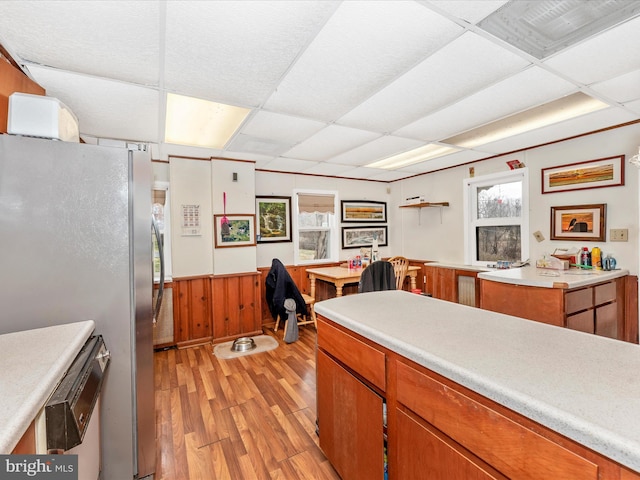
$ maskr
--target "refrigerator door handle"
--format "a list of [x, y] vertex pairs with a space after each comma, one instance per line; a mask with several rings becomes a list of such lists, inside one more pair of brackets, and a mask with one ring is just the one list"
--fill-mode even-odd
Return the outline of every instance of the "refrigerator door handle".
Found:
[[160, 262], [160, 270], [159, 289], [155, 307], [153, 313], [153, 322], [156, 323], [160, 310], [162, 303], [162, 299], [164, 291], [164, 258], [163, 247], [159, 230], [155, 217], [152, 214], [152, 229], [155, 236], [158, 247], [158, 250]]

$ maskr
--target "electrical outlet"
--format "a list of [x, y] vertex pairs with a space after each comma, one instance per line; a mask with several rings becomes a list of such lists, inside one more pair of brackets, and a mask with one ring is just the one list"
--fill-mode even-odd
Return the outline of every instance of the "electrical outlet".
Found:
[[610, 229], [610, 231], [609, 240], [613, 242], [628, 242], [628, 229]]
[[543, 235], [540, 231], [537, 231], [533, 233], [534, 238], [539, 242], [541, 242], [545, 240], [544, 236]]

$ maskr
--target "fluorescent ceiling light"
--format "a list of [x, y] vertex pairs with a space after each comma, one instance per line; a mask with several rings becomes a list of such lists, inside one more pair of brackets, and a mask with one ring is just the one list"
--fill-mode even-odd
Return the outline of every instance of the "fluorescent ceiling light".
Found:
[[553, 124], [609, 107], [609, 105], [585, 94], [579, 92], [560, 99], [502, 119], [444, 140], [441, 142], [465, 148], [472, 148]]
[[364, 166], [371, 168], [379, 168], [392, 170], [449, 154], [461, 150], [457, 148], [435, 144], [429, 144], [424, 146], [374, 162]]
[[239, 127], [249, 113], [250, 109], [232, 106], [191, 97], [168, 93], [167, 100], [165, 131], [165, 142], [177, 144], [222, 149]]

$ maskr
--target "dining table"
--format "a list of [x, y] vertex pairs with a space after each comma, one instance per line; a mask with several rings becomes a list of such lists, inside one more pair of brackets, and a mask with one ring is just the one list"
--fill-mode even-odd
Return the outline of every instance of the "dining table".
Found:
[[[307, 269], [306, 271], [308, 275], [310, 283], [310, 296], [315, 298], [316, 288], [316, 280], [324, 281], [333, 284], [336, 289], [336, 297], [341, 297], [343, 293], [343, 288], [345, 284], [358, 283], [364, 268], [351, 268], [340, 266], [334, 266], [332, 267], [323, 267]], [[418, 266], [408, 266], [407, 275], [410, 280], [411, 290], [416, 289], [416, 277], [421, 268]]]

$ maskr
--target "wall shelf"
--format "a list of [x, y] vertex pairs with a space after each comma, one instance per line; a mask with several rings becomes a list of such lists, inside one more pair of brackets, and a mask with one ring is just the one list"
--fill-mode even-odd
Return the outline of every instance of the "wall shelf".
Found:
[[405, 205], [400, 205], [400, 208], [415, 208], [436, 207], [442, 207], [449, 206], [449, 202], [426, 202], [422, 203], [413, 204]]
[[420, 213], [422, 208], [435, 207], [440, 207], [440, 223], [442, 223], [442, 207], [448, 207], [450, 202], [423, 202], [421, 203], [405, 205], [400, 205], [399, 208], [416, 208], [420, 209], [418, 212], [418, 224], [421, 225]]

